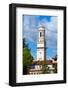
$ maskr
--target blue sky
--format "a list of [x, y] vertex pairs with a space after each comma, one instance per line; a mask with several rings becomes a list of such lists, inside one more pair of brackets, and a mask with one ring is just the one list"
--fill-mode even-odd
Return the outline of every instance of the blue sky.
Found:
[[23, 24], [23, 37], [27, 38], [26, 39], [26, 43], [27, 42], [29, 48], [30, 48], [32, 56], [33, 56], [36, 61], [37, 46], [37, 40], [38, 28], [41, 24], [42, 25], [45, 27], [45, 37], [47, 50], [46, 51], [46, 58], [48, 59], [54, 57], [57, 53], [57, 17], [55, 16], [47, 16], [33, 15], [24, 15], [21, 17], [25, 20], [22, 20]]

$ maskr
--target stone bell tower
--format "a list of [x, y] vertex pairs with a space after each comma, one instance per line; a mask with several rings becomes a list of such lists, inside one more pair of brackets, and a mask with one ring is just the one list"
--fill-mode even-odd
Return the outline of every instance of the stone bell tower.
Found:
[[38, 34], [37, 39], [38, 37], [37, 42], [37, 61], [44, 61], [45, 59], [45, 27], [41, 26], [40, 25], [38, 32]]

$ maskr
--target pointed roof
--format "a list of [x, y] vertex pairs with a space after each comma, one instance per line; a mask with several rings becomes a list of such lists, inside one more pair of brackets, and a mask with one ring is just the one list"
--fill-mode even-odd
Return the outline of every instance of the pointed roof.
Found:
[[39, 26], [39, 30], [45, 30], [45, 27], [41, 25]]

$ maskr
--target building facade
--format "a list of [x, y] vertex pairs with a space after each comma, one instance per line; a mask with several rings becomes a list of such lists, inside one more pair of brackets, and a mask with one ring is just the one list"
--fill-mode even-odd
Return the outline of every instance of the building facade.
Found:
[[29, 73], [30, 75], [35, 74], [42, 74], [43, 73], [42, 69], [42, 65], [35, 64], [37, 65], [32, 65], [29, 70]]

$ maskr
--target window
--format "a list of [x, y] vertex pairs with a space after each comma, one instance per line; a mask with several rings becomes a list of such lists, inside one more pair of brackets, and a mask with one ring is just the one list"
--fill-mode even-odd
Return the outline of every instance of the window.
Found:
[[40, 32], [40, 38], [42, 36], [42, 32]]

